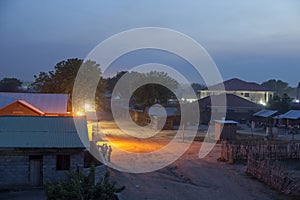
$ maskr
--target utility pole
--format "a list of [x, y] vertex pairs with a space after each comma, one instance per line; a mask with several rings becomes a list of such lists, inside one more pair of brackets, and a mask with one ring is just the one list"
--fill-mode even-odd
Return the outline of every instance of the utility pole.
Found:
[[297, 100], [299, 100], [299, 94], [300, 86], [300, 82], [298, 83], [297, 92]]

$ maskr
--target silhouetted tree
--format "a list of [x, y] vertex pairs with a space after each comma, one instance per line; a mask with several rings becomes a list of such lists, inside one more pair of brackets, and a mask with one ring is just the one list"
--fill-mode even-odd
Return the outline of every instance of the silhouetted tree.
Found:
[[[40, 92], [47, 93], [60, 93], [69, 94], [72, 100], [72, 95], [74, 83], [79, 69], [83, 65], [89, 72], [82, 82], [82, 84], [89, 85], [89, 83], [93, 78], [88, 75], [97, 75], [100, 77], [102, 76], [101, 70], [98, 64], [94, 61], [89, 60], [83, 63], [83, 59], [73, 58], [74, 59], [69, 59], [60, 62], [56, 64], [54, 71], [44, 72], [40, 72], [38, 76], [34, 76], [35, 81], [32, 85]], [[96, 103], [101, 102], [102, 98], [102, 94], [104, 93], [105, 85], [104, 79], [102, 77], [98, 83], [96, 94]], [[89, 86], [83, 91], [82, 97], [90, 92], [91, 92]]]
[[198, 95], [198, 91], [204, 89], [208, 88], [204, 85], [199, 83], [192, 83], [191, 87], [192, 87], [196, 95], [197, 93]]
[[117, 74], [115, 76], [107, 78], [106, 81], [106, 88], [109, 93], [112, 93], [115, 86], [119, 80], [123, 75], [127, 73], [127, 71], [120, 71], [122, 72], [117, 72]]
[[282, 82], [284, 81], [272, 79], [262, 83], [261, 85], [266, 88], [271, 90], [275, 92], [275, 95], [280, 96], [284, 95], [284, 94], [289, 92], [290, 89], [291, 91], [291, 86], [290, 88], [287, 82]]
[[[178, 82], [174, 79], [170, 77], [167, 73], [163, 72], [152, 71], [148, 73], [144, 73], [130, 72], [132, 73], [136, 73], [138, 78], [131, 82], [130, 84], [135, 84], [135, 81], [139, 82], [140, 81], [144, 81], [149, 83], [142, 86], [133, 92], [133, 99], [135, 103], [144, 105], [145, 106], [150, 106], [154, 104], [155, 103], [166, 104], [168, 100], [168, 99], [172, 99], [176, 98], [175, 94], [170, 90], [176, 90], [178, 87]], [[155, 83], [157, 82], [161, 82], [165, 85], [155, 84]]]
[[290, 110], [291, 106], [291, 100], [292, 100], [287, 94], [283, 94], [282, 97], [280, 97], [277, 95], [274, 96], [268, 103], [267, 108], [273, 110], [277, 110], [281, 113], [284, 113]]
[[[148, 73], [130, 72], [123, 71], [116, 74], [118, 75], [108, 79], [107, 80], [108, 91], [112, 92], [115, 86], [120, 79], [126, 74], [126, 81], [124, 78], [122, 81], [122, 85], [118, 85], [123, 88], [118, 90], [118, 92], [122, 98], [123, 95], [127, 96], [130, 92], [132, 94], [131, 98], [133, 103], [142, 106], [147, 106], [152, 105], [156, 103], [166, 104], [168, 99], [176, 98], [171, 89], [176, 90], [178, 87], [178, 83], [175, 79], [171, 78], [168, 74], [164, 72], [152, 71]], [[133, 91], [134, 85], [141, 83], [148, 83], [150, 84], [145, 84]], [[157, 82], [163, 82], [165, 86], [158, 84], [154, 84]]]
[[20, 86], [21, 88], [22, 83], [19, 79], [13, 78], [3, 78], [0, 82], [0, 91], [3, 92], [17, 92], [21, 91], [21, 90]]

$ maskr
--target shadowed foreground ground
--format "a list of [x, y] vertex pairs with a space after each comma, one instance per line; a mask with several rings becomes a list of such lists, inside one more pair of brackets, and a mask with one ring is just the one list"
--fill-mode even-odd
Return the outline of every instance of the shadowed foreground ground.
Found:
[[277, 192], [260, 182], [250, 177], [245, 174], [245, 165], [229, 165], [216, 161], [219, 155], [218, 150], [219, 146], [216, 146], [212, 152], [204, 159], [198, 159], [198, 153], [201, 143], [199, 142], [194, 142], [187, 152], [178, 160], [169, 166], [155, 172], [142, 174], [134, 174], [121, 172], [114, 170], [110, 170], [113, 177], [117, 180], [120, 185], [125, 185], [127, 189], [120, 194], [120, 199], [132, 200], [137, 199], [149, 199], [157, 200], [164, 199], [177, 199], [179, 200], [186, 199], [247, 199], [251, 200], [256, 199], [292, 199]]

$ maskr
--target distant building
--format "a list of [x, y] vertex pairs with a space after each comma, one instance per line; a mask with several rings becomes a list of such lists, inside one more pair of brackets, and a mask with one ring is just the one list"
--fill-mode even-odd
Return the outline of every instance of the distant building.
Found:
[[[41, 186], [48, 181], [57, 181], [66, 178], [65, 171], [75, 170], [81, 168], [88, 167], [93, 157], [88, 153], [87, 149], [95, 151], [95, 147], [88, 140], [86, 119], [83, 117], [43, 117], [21, 116], [0, 116], [0, 188], [6, 188], [22, 186]], [[76, 119], [78, 131], [75, 126], [74, 120]], [[102, 169], [97, 168], [98, 171]]]
[[[252, 82], [248, 82], [235, 78], [228, 80], [223, 83], [226, 91], [226, 94], [232, 94], [240, 97], [255, 103], [258, 104], [266, 105], [269, 101], [269, 100], [273, 98], [274, 94], [274, 92], [256, 83]], [[206, 89], [202, 90], [199, 90], [199, 99], [201, 99], [211, 95], [219, 95], [225, 92], [221, 90], [221, 85], [220, 83], [209, 87], [210, 90]]]
[[[163, 108], [157, 105], [154, 105], [150, 107], [148, 106], [144, 108], [146, 109], [141, 110], [135, 109], [131, 109], [130, 112], [131, 118], [138, 124], [142, 126], [149, 125], [151, 122], [151, 125], [153, 129], [157, 129], [162, 126], [162, 129], [173, 129], [180, 124], [181, 115], [180, 111], [180, 107], [176, 105], [172, 106], [167, 106], [163, 107]], [[161, 124], [163, 120], [162, 121], [162, 117], [166, 119], [165, 124]]]
[[[224, 106], [224, 102], [220, 102], [220, 104], [214, 105], [214, 112], [218, 113], [221, 109], [226, 111], [227, 112], [222, 114], [226, 115], [226, 120], [234, 120], [240, 122], [242, 122], [251, 119], [254, 113], [260, 110], [263, 107], [260, 105], [255, 103], [235, 95], [231, 94], [226, 94], [226, 102], [227, 100], [226, 108], [220, 106]], [[216, 100], [220, 99], [221, 101], [224, 97], [221, 95], [216, 95], [214, 96], [209, 96], [198, 100], [200, 111], [200, 122], [206, 124], [210, 122], [211, 112], [212, 108], [211, 101], [211, 97], [212, 97]], [[216, 101], [217, 104], [220, 101]]]
[[63, 116], [68, 115], [68, 108], [69, 96], [66, 94], [54, 94], [32, 93], [18, 93], [0, 92], [0, 116], [16, 115], [17, 116]]

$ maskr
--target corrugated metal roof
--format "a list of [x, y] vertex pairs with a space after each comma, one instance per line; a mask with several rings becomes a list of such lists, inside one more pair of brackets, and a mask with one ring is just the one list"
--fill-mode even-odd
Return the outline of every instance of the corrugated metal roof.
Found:
[[231, 120], [214, 120], [215, 122], [223, 124], [240, 124], [238, 122]]
[[[226, 94], [227, 106], [229, 108], [258, 108], [261, 106], [257, 104], [245, 99], [240, 97], [233, 94]], [[210, 95], [212, 96], [208, 96], [199, 100], [198, 101], [199, 105], [204, 108], [207, 107], [211, 107], [211, 98], [214, 98], [215, 102], [215, 105], [213, 106], [223, 106], [224, 104], [223, 99], [224, 101], [224, 96], [222, 95]]]
[[40, 110], [45, 113], [67, 114], [68, 96], [67, 94], [55, 94], [33, 93], [18, 93], [0, 92], [0, 108], [1, 108], [10, 104], [18, 100], [23, 100]]
[[271, 116], [279, 112], [276, 110], [270, 110], [264, 109], [262, 110], [261, 110], [253, 114], [253, 116], [262, 117], [266, 118]]
[[[87, 127], [86, 121], [85, 117], [45, 117], [37, 116], [39, 117], [27, 116], [4, 116], [0, 118], [0, 148], [85, 148], [84, 144], [88, 146], [89, 144], [88, 140]], [[78, 134], [75, 125], [74, 120], [76, 120], [79, 129]]]
[[44, 115], [45, 113], [35, 107], [23, 100], [18, 100], [17, 102], [21, 103], [22, 104], [32, 110], [40, 114], [40, 115]]
[[298, 119], [300, 118], [300, 110], [291, 110], [282, 115], [281, 116], [282, 119], [295, 119], [293, 120]]

